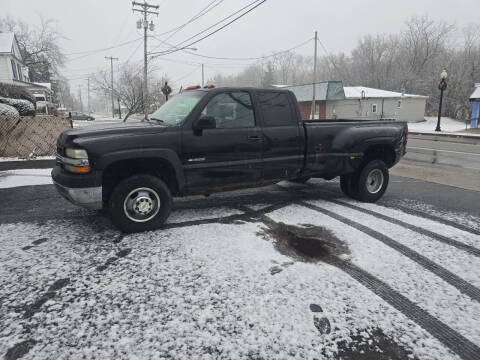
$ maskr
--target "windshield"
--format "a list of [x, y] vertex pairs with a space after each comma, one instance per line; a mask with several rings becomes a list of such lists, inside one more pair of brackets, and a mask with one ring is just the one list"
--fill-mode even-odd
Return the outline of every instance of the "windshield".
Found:
[[175, 96], [171, 98], [164, 104], [160, 108], [150, 115], [149, 119], [158, 121], [167, 125], [176, 125], [182, 122], [186, 117], [192, 110], [199, 101], [205, 94], [204, 92], [200, 91], [194, 91], [192, 92], [185, 92], [181, 94]]

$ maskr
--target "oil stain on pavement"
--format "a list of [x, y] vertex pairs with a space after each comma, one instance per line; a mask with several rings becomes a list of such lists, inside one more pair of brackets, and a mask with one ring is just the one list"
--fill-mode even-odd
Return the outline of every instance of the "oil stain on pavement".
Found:
[[[297, 226], [288, 225], [271, 221], [264, 221], [266, 228], [258, 234], [264, 238], [273, 239], [275, 246], [279, 252], [296, 260], [311, 263], [322, 262], [331, 263], [332, 259], [336, 259], [351, 254], [345, 242], [336, 237], [333, 232], [326, 228], [309, 224], [301, 224]], [[379, 328], [361, 330], [350, 335], [351, 341], [344, 341], [337, 343], [338, 351], [334, 358], [347, 360], [351, 359], [370, 360], [399, 360], [414, 359], [412, 352], [401, 346]], [[333, 331], [331, 323], [320, 305], [313, 303], [309, 306], [313, 316], [313, 325], [321, 335], [329, 334]], [[283, 270], [283, 266], [276, 265], [269, 269], [272, 275], [279, 273]]]

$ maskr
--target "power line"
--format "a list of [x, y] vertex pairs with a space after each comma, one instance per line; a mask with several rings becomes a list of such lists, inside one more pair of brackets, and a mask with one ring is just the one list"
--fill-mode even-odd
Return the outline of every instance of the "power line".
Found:
[[[157, 35], [159, 36], [171, 33], [165, 40], [166, 41], [168, 40], [188, 25], [192, 23], [201, 17], [205, 15], [211, 11], [225, 1], [226, 0], [213, 0], [204, 8], [198, 13], [186, 22], [178, 27], [163, 33]], [[218, 2], [215, 4], [213, 3]]]
[[[198, 54], [198, 53], [185, 50], [181, 50], [187, 53], [198, 57], [210, 59], [221, 60], [243, 61], [254, 60], [260, 60], [272, 57], [295, 50], [307, 44], [312, 40], [315, 39], [312, 37], [295, 46], [288, 49], [287, 49], [272, 53], [273, 54], [263, 56], [255, 57], [220, 57], [210, 56], [202, 54]], [[162, 57], [158, 59], [165, 59]]]
[[170, 81], [170, 83], [175, 83], [191, 75], [197, 71], [199, 68], [200, 70], [201, 65], [199, 66], [198, 66], [190, 72], [180, 77], [175, 79], [175, 80]]
[[[184, 64], [192, 66], [197, 66], [202, 64], [201, 62], [191, 61], [180, 59], [176, 59], [161, 57], [156, 58], [156, 60], [158, 60], [165, 61]], [[204, 63], [206, 67], [223, 66], [233, 67], [246, 66], [253, 64], [251, 63], [235, 63], [237, 64], [231, 63], [212, 63], [204, 62]]]
[[134, 50], [127, 59], [126, 63], [127, 62], [131, 61], [130, 60], [136, 53], [142, 44], [141, 41]]
[[108, 50], [119, 47], [123, 46], [130, 43], [135, 42], [141, 39], [142, 38], [139, 38], [125, 42], [112, 46], [105, 48], [103, 48], [91, 50], [76, 52], [65, 54], [66, 56], [83, 54], [90, 53], [98, 52]]
[[137, 41], [141, 40], [141, 38], [136, 38], [138, 39], [133, 40], [120, 44], [119, 45], [101, 49], [93, 50], [88, 51], [86, 54], [75, 58], [65, 60], [68, 62], [84, 58], [101, 52], [112, 49], [118, 48]]
[[[261, 0], [254, 0], [254, 1], [250, 3], [238, 10], [228, 16], [224, 18], [212, 25], [198, 33], [185, 40], [178, 44], [177, 43], [177, 47], [182, 44], [204, 33], [217, 25], [222, 23], [232, 17], [249, 7], [256, 3], [260, 1]], [[170, 38], [168, 38], [163, 41], [166, 41]]]
[[[164, 52], [160, 52], [160, 55], [168, 54], [171, 53], [186, 49], [187, 48], [211, 36], [225, 28], [241, 18], [257, 8], [261, 5], [267, 1], [268, 0], [261, 0], [261, 2], [256, 5], [243, 13], [224, 25], [212, 32], [186, 45], [179, 48], [178, 45], [179, 45], [192, 38], [192, 37], [182, 42], [179, 44], [174, 46], [175, 50], [167, 50]], [[259, 1], [260, 0], [257, 0], [247, 5], [247, 7]], [[197, 37], [200, 33], [194, 36], [193, 37]]]
[[116, 35], [115, 40], [112, 42], [114, 43], [118, 42], [121, 37], [121, 36], [126, 28], [127, 28], [127, 22], [131, 19], [131, 15], [128, 11], [125, 15], [125, 17], [122, 22], [121, 29]]
[[337, 72], [338, 73], [340, 72], [332, 58], [331, 54], [329, 53], [323, 44], [320, 39], [317, 39], [317, 40], [320, 44], [323, 50], [327, 56], [327, 59], [330, 61], [334, 68]]

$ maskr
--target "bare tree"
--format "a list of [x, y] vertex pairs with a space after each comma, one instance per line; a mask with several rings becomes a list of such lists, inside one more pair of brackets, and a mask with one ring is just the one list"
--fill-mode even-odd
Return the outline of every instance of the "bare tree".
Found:
[[[127, 112], [123, 120], [125, 122], [133, 114], [143, 112], [143, 75], [141, 67], [138, 64], [122, 63], [114, 74], [114, 98], [119, 100], [127, 108]], [[109, 71], [103, 70], [98, 72], [94, 78], [93, 83], [94, 90], [102, 97], [105, 93], [111, 94], [111, 79]], [[157, 90], [161, 85], [150, 72], [150, 83], [148, 104], [154, 104], [158, 107], [163, 102]]]
[[14, 32], [18, 42], [25, 64], [28, 68], [31, 81], [44, 82], [49, 82], [51, 74], [59, 74], [59, 68], [65, 63], [65, 56], [59, 44], [59, 40], [63, 38], [56, 26], [55, 21], [51, 19], [45, 20], [40, 17], [40, 26], [31, 26], [20, 20], [16, 20], [8, 16], [0, 20], [0, 31], [5, 31]]
[[[480, 24], [470, 25], [463, 30], [463, 39], [455, 27], [444, 22], [436, 22], [424, 16], [407, 19], [404, 30], [396, 34], [376, 34], [362, 37], [350, 54], [339, 53], [320, 56], [317, 61], [318, 80], [341, 80], [347, 86], [361, 85], [395, 91], [428, 95], [427, 112], [434, 113], [438, 110], [439, 94], [438, 85], [440, 73], [444, 68], [448, 70], [448, 88], [444, 95], [444, 115], [460, 119], [468, 118], [471, 106], [468, 99], [475, 83], [480, 81]], [[262, 86], [278, 83], [294, 85], [312, 83], [313, 58], [289, 52], [279, 54], [273, 57], [273, 61], [256, 62], [237, 74], [227, 76], [217, 75], [213, 81], [219, 85]]]
[[292, 51], [288, 51], [286, 52], [279, 53], [274, 56], [273, 61], [274, 66], [279, 72], [281, 77], [280, 79], [282, 84], [288, 84], [291, 79], [294, 66], [295, 62], [295, 53]]

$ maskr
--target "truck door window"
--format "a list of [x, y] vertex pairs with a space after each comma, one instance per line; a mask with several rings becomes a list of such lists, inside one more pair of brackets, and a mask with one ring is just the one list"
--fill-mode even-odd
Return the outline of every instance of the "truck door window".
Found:
[[264, 126], [282, 126], [293, 125], [295, 122], [295, 118], [292, 114], [287, 94], [278, 92], [260, 92], [259, 95], [259, 101], [263, 116]]
[[201, 115], [212, 116], [216, 119], [216, 128], [236, 128], [255, 127], [255, 121], [253, 108], [250, 96], [247, 92], [231, 92], [219, 94], [212, 98], [203, 110]]

